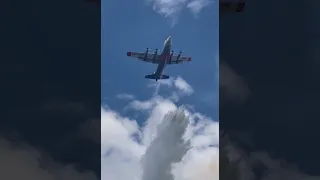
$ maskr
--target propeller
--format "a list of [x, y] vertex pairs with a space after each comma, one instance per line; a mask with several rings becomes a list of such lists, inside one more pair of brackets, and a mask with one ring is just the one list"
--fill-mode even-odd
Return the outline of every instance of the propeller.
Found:
[[178, 64], [178, 62], [182, 53], [181, 49], [177, 57], [176, 63]]
[[149, 48], [146, 48], [146, 52], [144, 54], [144, 61], [146, 61], [148, 54]]

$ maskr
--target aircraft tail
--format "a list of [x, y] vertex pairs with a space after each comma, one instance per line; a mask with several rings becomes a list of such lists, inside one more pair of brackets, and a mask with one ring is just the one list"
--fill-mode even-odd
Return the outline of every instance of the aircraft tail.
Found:
[[169, 76], [165, 75], [162, 75], [162, 78], [158, 78], [155, 74], [150, 74], [152, 75], [146, 75], [145, 78], [148, 79], [156, 79], [154, 80], [163, 79], [169, 79]]

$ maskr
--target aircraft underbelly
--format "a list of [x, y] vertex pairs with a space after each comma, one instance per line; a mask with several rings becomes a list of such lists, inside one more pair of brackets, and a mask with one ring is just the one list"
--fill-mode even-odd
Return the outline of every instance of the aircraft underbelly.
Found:
[[158, 66], [157, 71], [158, 74], [160, 79], [162, 78], [164, 69], [166, 65], [168, 58], [170, 54], [166, 53], [162, 53], [162, 55], [161, 55], [159, 60], [160, 62]]

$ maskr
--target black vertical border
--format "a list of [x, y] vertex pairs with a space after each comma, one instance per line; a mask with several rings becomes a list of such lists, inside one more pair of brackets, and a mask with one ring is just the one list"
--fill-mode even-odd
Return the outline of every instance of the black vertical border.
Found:
[[[70, 173], [70, 179], [86, 176], [90, 179], [100, 179], [101, 173], [100, 121], [101, 107], [101, 65], [100, 48], [101, 42], [100, 33], [101, 13], [100, 6], [84, 0], [74, 0], [66, 1], [58, 0], [42, 1], [38, 0], [32, 1], [21, 1], [3, 1], [0, 6], [1, 16], [0, 40], [1, 44], [0, 56], [1, 62], [0, 68], [2, 89], [1, 96], [2, 105], [0, 125], [0, 139], [18, 148], [31, 147], [42, 155], [35, 160], [38, 172], [47, 171], [58, 179], [62, 178], [63, 171], [72, 171], [76, 174]], [[6, 162], [14, 167], [21, 167], [20, 162]], [[22, 177], [29, 179], [37, 179], [37, 173], [33, 173], [33, 177]], [[61, 169], [61, 174], [57, 175], [53, 168]], [[11, 151], [15, 151], [14, 147], [9, 145]], [[10, 177], [4, 177], [0, 179], [10, 179]], [[57, 166], [52, 168], [52, 162]], [[73, 166], [68, 170], [68, 165]]]
[[[268, 1], [262, 1], [246, 0], [246, 5], [243, 12], [237, 13], [220, 14], [220, 64], [228, 64], [237, 77], [228, 83], [225, 78], [229, 78], [228, 74], [223, 75], [220, 67], [220, 130], [223, 134], [220, 139], [223, 145], [230, 143], [236, 144], [243, 150], [242, 159], [249, 159], [252, 152], [267, 152], [268, 156], [274, 159], [285, 159], [286, 162], [298, 165], [297, 172], [312, 175], [319, 175], [319, 169], [316, 165], [320, 159], [318, 146], [313, 146], [320, 136], [317, 129], [319, 125], [319, 116], [316, 109], [318, 100], [320, 87], [317, 82], [320, 76], [319, 72], [319, 24], [316, 20], [320, 17], [318, 11], [320, 4], [316, 1], [278, 1], [274, 0]], [[226, 170], [222, 156], [220, 157], [220, 179], [227, 179], [226, 174], [222, 172]], [[252, 172], [258, 180], [266, 169], [253, 167]], [[250, 134], [250, 138], [243, 135]], [[248, 95], [246, 87], [250, 90]]]

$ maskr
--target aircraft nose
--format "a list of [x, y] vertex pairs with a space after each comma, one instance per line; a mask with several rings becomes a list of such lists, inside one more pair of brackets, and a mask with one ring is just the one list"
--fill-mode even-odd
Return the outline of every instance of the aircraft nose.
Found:
[[170, 45], [172, 43], [172, 39], [170, 35], [167, 39], [167, 41]]

